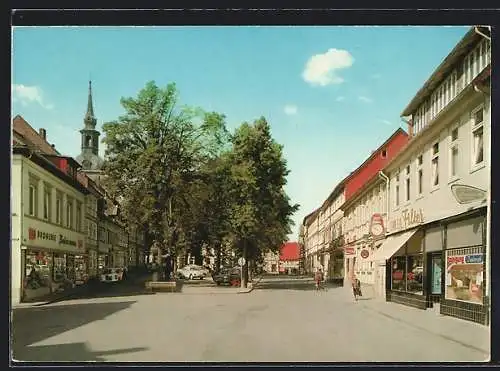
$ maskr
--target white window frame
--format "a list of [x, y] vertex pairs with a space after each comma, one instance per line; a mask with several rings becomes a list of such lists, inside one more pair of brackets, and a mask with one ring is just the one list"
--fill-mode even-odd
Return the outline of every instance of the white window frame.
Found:
[[49, 223], [52, 219], [52, 188], [48, 183], [44, 182], [43, 195], [43, 219], [49, 221]]
[[56, 224], [61, 225], [63, 225], [63, 216], [64, 212], [63, 201], [63, 196], [62, 192], [56, 190]]
[[404, 174], [404, 201], [405, 203], [409, 203], [411, 199], [411, 165], [409, 164], [405, 167]]
[[67, 198], [66, 205], [66, 227], [70, 229], [74, 228], [73, 227], [73, 216], [74, 212], [73, 207], [74, 203], [72, 199], [71, 198]]
[[[416, 170], [415, 172], [416, 176], [415, 189], [416, 199], [420, 198], [422, 197], [424, 192], [423, 163], [423, 154], [421, 153], [416, 157], [415, 162], [415, 166]], [[422, 172], [422, 180], [420, 180], [420, 172]], [[419, 162], [420, 157], [422, 161], [419, 164]]]
[[399, 169], [398, 169], [395, 174], [394, 181], [395, 184], [394, 189], [395, 194], [394, 197], [394, 208], [397, 209], [399, 208], [400, 204], [400, 173]]
[[[460, 155], [460, 148], [459, 144], [460, 142], [459, 137], [460, 133], [459, 128], [459, 122], [450, 128], [449, 135], [449, 165], [448, 167], [449, 183], [453, 182], [459, 179]], [[457, 164], [456, 165], [455, 174], [453, 174], [453, 154], [454, 150], [457, 150], [458, 156]], [[456, 129], [457, 133], [457, 138], [453, 140], [453, 133]]]
[[[471, 124], [471, 157], [470, 155], [471, 172], [472, 172], [485, 166], [485, 151], [484, 130], [485, 112], [483, 103], [471, 111], [471, 115], [470, 120]], [[482, 162], [476, 162], [477, 153], [476, 152], [476, 148], [475, 133], [482, 130]], [[477, 124], [475, 122], [475, 114], [482, 109], [483, 117], [481, 122]]]
[[[436, 142], [431, 142], [434, 144], [432, 144], [430, 149], [431, 153], [431, 158], [430, 165], [431, 169], [430, 186], [431, 192], [439, 188], [440, 183], [439, 170], [439, 140]], [[434, 145], [437, 144], [438, 146], [438, 150], [435, 154], [434, 152]], [[436, 168], [435, 170], [434, 163], [436, 160], [437, 164]], [[438, 180], [437, 184], [435, 184], [436, 175]]]
[[82, 204], [80, 201], [76, 201], [76, 206], [75, 225], [76, 231], [81, 232], [82, 230]]
[[28, 192], [28, 215], [35, 217], [37, 217], [38, 201], [38, 187], [36, 183], [31, 181], [30, 182]]

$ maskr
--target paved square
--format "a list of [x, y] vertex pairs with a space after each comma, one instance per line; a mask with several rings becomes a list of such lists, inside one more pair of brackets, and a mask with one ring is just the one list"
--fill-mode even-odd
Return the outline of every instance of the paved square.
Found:
[[185, 286], [182, 293], [72, 300], [44, 306], [18, 309], [13, 311], [14, 358], [20, 360], [53, 361], [109, 361], [170, 362], [187, 361], [302, 362], [381, 362], [484, 361], [489, 359], [489, 329], [484, 326], [453, 318], [441, 316], [429, 310], [424, 311], [368, 298], [355, 302], [347, 289], [330, 287], [327, 291], [315, 292], [311, 279], [266, 278], [250, 294], [239, 294], [231, 288]]

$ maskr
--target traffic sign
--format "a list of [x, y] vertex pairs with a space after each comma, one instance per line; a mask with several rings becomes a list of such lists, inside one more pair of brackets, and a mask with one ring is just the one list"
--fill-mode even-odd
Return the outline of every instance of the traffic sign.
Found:
[[245, 258], [241, 257], [238, 259], [238, 263], [240, 266], [244, 266], [246, 262]]

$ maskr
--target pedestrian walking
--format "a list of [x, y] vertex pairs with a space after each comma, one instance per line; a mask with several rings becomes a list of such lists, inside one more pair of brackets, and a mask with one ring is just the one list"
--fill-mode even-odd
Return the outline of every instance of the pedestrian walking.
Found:
[[355, 276], [357, 275], [353, 275], [352, 280], [352, 286], [353, 294], [356, 302], [358, 299], [358, 297], [362, 296], [361, 288], [361, 284], [360, 280]]
[[321, 288], [321, 283], [323, 280], [323, 273], [320, 266], [318, 268], [315, 274], [315, 282], [316, 290], [320, 290]]

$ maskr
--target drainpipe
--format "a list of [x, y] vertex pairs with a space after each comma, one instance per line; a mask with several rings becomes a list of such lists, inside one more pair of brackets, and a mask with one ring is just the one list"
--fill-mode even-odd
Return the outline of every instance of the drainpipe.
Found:
[[[476, 33], [480, 35], [489, 41], [491, 41], [491, 37], [490, 37], [483, 33], [479, 30], [479, 27], [475, 26], [474, 29], [475, 33]], [[487, 26], [490, 31], [491, 33], [491, 27], [489, 26]]]
[[389, 223], [389, 211], [390, 213], [389, 196], [390, 186], [389, 177], [381, 170], [380, 170], [378, 176], [385, 181], [386, 185], [386, 231], [387, 233], [387, 227]]

